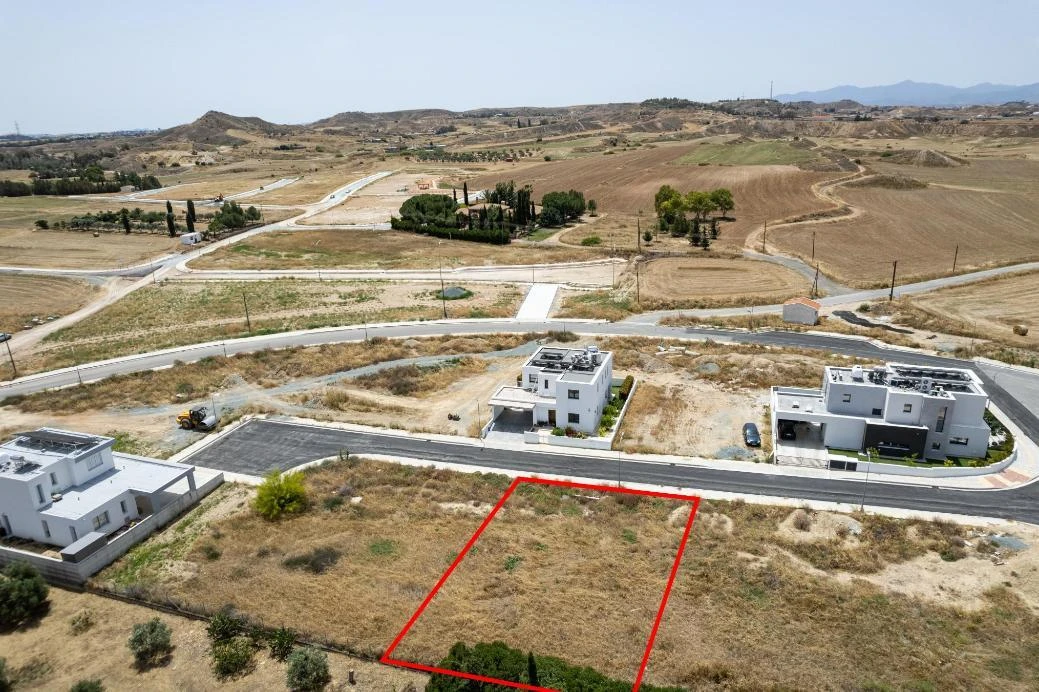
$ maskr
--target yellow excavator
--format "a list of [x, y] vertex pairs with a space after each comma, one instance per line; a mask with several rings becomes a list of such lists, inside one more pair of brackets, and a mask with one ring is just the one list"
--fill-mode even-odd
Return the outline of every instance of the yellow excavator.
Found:
[[218, 420], [215, 414], [209, 412], [208, 408], [204, 406], [200, 406], [181, 412], [177, 417], [177, 422], [181, 429], [203, 431], [211, 431], [216, 427]]

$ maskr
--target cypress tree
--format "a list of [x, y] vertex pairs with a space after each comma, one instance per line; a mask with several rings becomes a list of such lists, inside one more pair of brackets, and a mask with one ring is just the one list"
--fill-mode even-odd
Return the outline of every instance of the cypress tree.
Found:
[[174, 216], [171, 212], [166, 214], [166, 221], [168, 233], [171, 238], [176, 236], [175, 227]]
[[125, 234], [130, 234], [131, 228], [128, 209], [123, 208], [120, 213], [120, 217], [122, 225], [124, 229]]
[[539, 678], [535, 659], [532, 652], [528, 652], [528, 659], [527, 663], [528, 671], [528, 683], [533, 686], [540, 686]]
[[457, 192], [456, 188], [452, 188], [452, 191], [453, 199], [456, 205], [458, 204]]
[[173, 210], [171, 202], [167, 199], [166, 203], [167, 213], [172, 215], [173, 211]]
[[196, 220], [196, 215], [193, 200], [188, 199], [187, 204], [187, 217], [188, 221], [192, 223]]
[[191, 215], [187, 215], [186, 221], [187, 231], [192, 234], [195, 230], [194, 227], [194, 221]]
[[464, 203], [468, 208], [469, 204], [469, 198], [467, 185], [467, 181], [463, 181], [463, 199]]

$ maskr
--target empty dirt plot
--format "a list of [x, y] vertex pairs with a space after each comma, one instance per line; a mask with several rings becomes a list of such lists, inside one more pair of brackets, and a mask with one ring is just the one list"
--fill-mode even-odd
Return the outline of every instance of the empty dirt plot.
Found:
[[691, 151], [680, 158], [676, 163], [697, 165], [703, 163], [723, 165], [794, 165], [822, 160], [821, 156], [812, 150], [811, 145], [782, 140], [748, 141], [736, 141], [724, 142], [703, 142], [694, 147]]
[[1039, 259], [1039, 162], [986, 160], [955, 168], [933, 168], [885, 165], [885, 171], [909, 176], [929, 183], [928, 188], [902, 190], [873, 187], [838, 186], [835, 193], [863, 212], [856, 218], [770, 229], [769, 238], [779, 248], [808, 260], [811, 256], [812, 236], [815, 231], [816, 257], [823, 271], [851, 284], [863, 287], [881, 285], [890, 280], [893, 260], [898, 260], [898, 281], [902, 282], [951, 273], [954, 256], [958, 245], [957, 272]]
[[346, 230], [329, 230], [270, 232], [227, 246], [193, 261], [190, 265], [192, 269], [289, 269], [346, 268], [369, 269], [437, 269], [442, 261], [444, 267], [508, 264], [553, 263], [596, 259], [608, 256], [608, 251], [576, 247], [516, 244], [500, 246], [464, 241], [438, 240], [430, 237], [406, 232], [350, 229]]
[[98, 289], [85, 281], [59, 277], [26, 276], [16, 275], [0, 275], [0, 332], [12, 333], [20, 330], [35, 317], [43, 319], [52, 316], [61, 316], [74, 312], [91, 300], [92, 296], [96, 295]]
[[[832, 522], [808, 513], [808, 538], [793, 540], [787, 527], [792, 509], [706, 500], [700, 506], [650, 660], [645, 681], [702, 690], [720, 680], [730, 688], [867, 689], [1031, 689], [1039, 672], [1034, 646], [1039, 618], [1032, 609], [1039, 596], [1037, 533], [1027, 527], [1001, 528], [1025, 540], [1021, 551], [996, 550], [985, 534], [953, 525], [861, 515]], [[271, 523], [258, 518], [240, 495], [221, 512], [208, 503], [131, 551], [95, 578], [95, 584], [211, 611], [229, 603], [268, 626], [288, 625], [361, 654], [380, 655], [508, 487], [510, 478], [378, 463], [353, 458], [326, 464], [305, 474], [310, 506], [304, 513]], [[489, 587], [461, 601], [458, 619], [490, 613], [524, 635], [515, 645], [542, 655], [576, 656], [604, 672], [642, 655], [643, 606], [661, 597], [655, 568], [674, 556], [676, 533], [689, 514], [649, 502], [628, 507], [612, 498], [590, 499], [563, 490], [522, 494], [494, 541], [470, 555], [484, 561]], [[577, 589], [566, 599], [539, 588], [538, 567]], [[570, 648], [548, 647], [546, 638], [572, 626], [580, 629]], [[435, 633], [444, 647], [468, 636], [466, 631], [442, 625]], [[555, 599], [531, 615], [522, 608], [539, 599]], [[570, 549], [589, 556], [590, 563], [567, 559]], [[916, 579], [931, 580], [931, 589], [919, 589]], [[631, 565], [655, 569], [637, 576]], [[554, 567], [560, 557], [570, 569]]]
[[429, 173], [399, 173], [379, 180], [363, 188], [340, 204], [328, 210], [304, 220], [300, 223], [314, 225], [357, 225], [389, 223], [391, 215], [398, 215], [401, 205], [409, 198], [418, 194], [451, 194], [450, 190], [437, 189], [436, 185], [437, 175]]
[[784, 267], [766, 262], [742, 259], [702, 258], [695, 257], [685, 258], [668, 258], [653, 260], [642, 265], [640, 269], [640, 290], [644, 308], [657, 304], [675, 303], [701, 300], [705, 305], [777, 303], [796, 295], [804, 294], [811, 288], [806, 279], [799, 274]]
[[[1039, 340], [1039, 273], [1031, 272], [943, 290], [912, 298], [911, 304], [938, 318], [958, 323], [959, 327], [989, 338], [1035, 348]], [[1017, 324], [1029, 329], [1027, 336], [1017, 335], [1012, 330]]]
[[[72, 326], [49, 335], [26, 364], [25, 368], [73, 364], [68, 360], [74, 358], [82, 362], [198, 342], [245, 336], [250, 333], [284, 331], [329, 326], [440, 318], [444, 308], [438, 294], [440, 283], [400, 283], [369, 281], [314, 281], [276, 280], [251, 282], [173, 282], [143, 288]], [[524, 295], [516, 287], [488, 284], [470, 285], [471, 297], [445, 302], [449, 318], [502, 317], [514, 315]], [[246, 321], [245, 303], [248, 302], [250, 331]]]
[[0, 198], [0, 265], [48, 268], [91, 268], [106, 269], [123, 267], [143, 262], [179, 247], [178, 240], [168, 238], [165, 233], [145, 234], [101, 233], [98, 238], [88, 231], [39, 230], [34, 227], [36, 219], [46, 219], [50, 225], [59, 220], [67, 221], [74, 216], [131, 206], [126, 203], [71, 199], [56, 197], [31, 196], [14, 198]]
[[[575, 189], [583, 192], [587, 199], [595, 199], [599, 209], [626, 224], [628, 228], [600, 234], [604, 245], [633, 250], [636, 243], [636, 212], [642, 210], [642, 230], [654, 229], [654, 196], [662, 185], [670, 185], [684, 193], [693, 189], [708, 190], [725, 186], [732, 191], [736, 206], [732, 215], [737, 221], [721, 224], [721, 234], [713, 247], [729, 251], [742, 248], [747, 235], [759, 227], [765, 219], [776, 219], [830, 209], [833, 205], [816, 196], [810, 188], [813, 183], [834, 178], [841, 174], [808, 172], [789, 165], [705, 166], [680, 164], [681, 158], [694, 152], [698, 144], [644, 146], [638, 151], [560, 161], [542, 162], [495, 174], [480, 175], [470, 185], [470, 189], [490, 188], [498, 181], [513, 179], [517, 185], [533, 184], [535, 200], [550, 191]], [[579, 244], [584, 235], [562, 236], [563, 242]]]

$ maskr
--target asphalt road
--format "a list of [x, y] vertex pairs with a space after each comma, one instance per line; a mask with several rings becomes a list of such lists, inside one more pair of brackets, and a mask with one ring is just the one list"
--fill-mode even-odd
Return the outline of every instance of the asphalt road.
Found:
[[504, 319], [449, 322], [419, 322], [368, 328], [342, 327], [267, 335], [185, 347], [33, 375], [0, 385], [0, 398], [28, 394], [50, 388], [73, 385], [79, 382], [170, 366], [177, 362], [195, 361], [204, 357], [254, 352], [269, 348], [274, 349], [363, 340], [367, 337], [410, 337], [494, 333], [519, 333], [571, 329], [587, 335], [626, 335], [656, 338], [691, 338], [789, 348], [815, 349], [857, 357], [947, 367], [964, 367], [974, 369], [985, 382], [990, 399], [1033, 440], [1039, 442], [1039, 421], [1033, 408], [1016, 399], [1019, 391], [1026, 402], [1039, 391], [1039, 378], [1020, 372], [1013, 372], [1013, 376], [996, 374], [997, 381], [993, 380], [992, 373], [969, 361], [880, 347], [861, 340], [796, 332], [749, 332], [686, 327], [671, 327], [630, 322], [608, 323], [568, 322], [560, 319], [524, 322]]
[[384, 435], [254, 419], [183, 462], [256, 476], [273, 469], [283, 470], [344, 451], [354, 454], [377, 454], [536, 473], [594, 478], [625, 483], [643, 483], [678, 487], [696, 492], [705, 490], [858, 504], [864, 499], [867, 505], [901, 508], [922, 511], [993, 517], [1039, 523], [1039, 483], [1008, 490], [965, 490], [872, 482], [867, 482], [866, 477], [843, 480], [734, 471], [659, 463], [647, 463], [619, 457], [615, 459], [533, 451], [496, 449], [473, 445]]

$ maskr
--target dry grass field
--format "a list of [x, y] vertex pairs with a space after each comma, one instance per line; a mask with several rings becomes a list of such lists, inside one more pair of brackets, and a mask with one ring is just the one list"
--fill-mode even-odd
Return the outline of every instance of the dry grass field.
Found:
[[[647, 682], [701, 688], [714, 684], [739, 689], [770, 687], [814, 689], [1032, 689], [1039, 679], [1036, 654], [1039, 550], [1003, 551], [995, 564], [992, 544], [980, 533], [952, 525], [712, 501], [702, 503], [647, 672]], [[368, 657], [382, 652], [510, 483], [508, 478], [348, 459], [328, 463], [305, 474], [311, 507], [303, 514], [276, 522], [261, 520], [245, 505], [249, 491], [233, 487], [130, 552], [93, 580], [104, 588], [127, 589], [208, 613], [228, 604], [271, 627], [285, 624]], [[433, 665], [452, 642], [497, 634], [513, 647], [553, 655], [631, 679], [630, 661], [637, 662], [685, 514], [667, 502], [585, 498], [563, 489], [539, 487], [517, 494], [473, 554], [472, 572], [458, 571], [459, 586], [421, 620], [416, 633], [417, 654]], [[1026, 526], [1010, 529], [1033, 545], [1039, 534]]]
[[[0, 635], [0, 644], [9, 675], [13, 673], [20, 679], [15, 689], [67, 690], [80, 680], [100, 679], [106, 690], [146, 690], [158, 692], [212, 689], [235, 691], [284, 689], [286, 665], [271, 659], [265, 651], [256, 652], [255, 669], [246, 676], [226, 681], [218, 680], [209, 668], [209, 645], [204, 622], [157, 612], [150, 609], [87, 593], [79, 593], [51, 587], [49, 594], [50, 610], [33, 626]], [[383, 692], [397, 692], [410, 683], [421, 689], [426, 676], [330, 652], [328, 659], [334, 685], [345, 684], [350, 670], [354, 670], [362, 689]], [[157, 616], [171, 628], [174, 649], [168, 664], [142, 671], [138, 670], [126, 645], [134, 624], [145, 622]], [[88, 613], [93, 625], [79, 635], [70, 629], [72, 618]]]
[[[441, 318], [443, 311], [439, 283], [401, 283], [370, 281], [330, 281], [274, 280], [251, 282], [171, 282], [143, 288], [74, 325], [48, 336], [25, 365], [25, 369], [41, 369], [182, 345], [255, 334], [341, 325]], [[468, 288], [474, 295], [464, 299], [447, 301], [448, 317], [502, 317], [514, 315], [524, 294], [512, 285], [475, 284]], [[244, 302], [248, 303], [251, 332], [247, 327]]]
[[725, 300], [755, 304], [776, 303], [797, 295], [805, 295], [810, 288], [808, 281], [799, 274], [782, 266], [760, 261], [739, 259], [702, 258], [693, 256], [688, 258], [668, 258], [651, 260], [640, 267], [640, 291], [644, 309], [649, 305], [702, 300], [707, 303]]
[[958, 245], [957, 272], [997, 265], [1039, 259], [1039, 161], [989, 159], [954, 168], [933, 168], [882, 163], [883, 171], [912, 177], [930, 183], [926, 189], [900, 190], [872, 187], [839, 187], [836, 194], [864, 212], [855, 218], [776, 228], [768, 237], [780, 250], [810, 259], [813, 231], [816, 235], [816, 256], [823, 271], [855, 286], [875, 286], [890, 280], [892, 261], [897, 259], [899, 282], [951, 273], [955, 249]]
[[121, 233], [104, 233], [95, 238], [91, 232], [77, 231], [38, 230], [34, 228], [35, 220], [43, 218], [52, 223], [59, 220], [69, 221], [73, 216], [134, 205], [123, 202], [107, 202], [95, 200], [75, 200], [57, 197], [17, 197], [13, 198], [0, 198], [0, 266], [27, 266], [45, 268], [93, 268], [106, 269], [123, 267], [143, 262], [163, 253], [173, 251], [180, 247], [177, 241], [169, 238], [163, 233], [150, 234], [134, 233], [128, 236]]
[[[668, 184], [682, 191], [726, 187], [732, 190], [736, 205], [734, 222], [721, 224], [721, 234], [715, 246], [718, 250], [736, 250], [743, 247], [745, 238], [765, 220], [825, 210], [832, 206], [814, 195], [810, 189], [813, 183], [834, 178], [840, 174], [807, 172], [788, 165], [706, 166], [680, 164], [681, 157], [695, 153], [698, 144], [683, 143], [642, 148], [609, 156], [600, 156], [518, 165], [515, 169], [481, 175], [470, 182], [470, 190], [491, 187], [498, 181], [513, 179], [517, 185], [532, 184], [537, 201], [546, 192], [573, 188], [583, 192], [588, 199], [596, 199], [599, 209], [631, 227], [616, 235], [599, 233], [605, 246], [633, 249], [636, 243], [635, 214], [641, 209], [644, 230], [654, 224], [653, 197], [661, 185]], [[580, 237], [569, 240], [564, 236], [564, 242], [579, 243]]]
[[62, 316], [74, 312], [90, 301], [99, 289], [85, 281], [60, 277], [27, 276], [15, 275], [0, 275], [0, 332], [17, 332], [34, 317]]
[[[952, 329], [976, 334], [980, 337], [1032, 348], [1039, 347], [1039, 273], [1031, 272], [942, 290], [909, 299], [911, 305], [930, 314], [935, 318], [953, 323]], [[1018, 335], [1013, 332], [1014, 325], [1028, 327], [1028, 335]]]
[[289, 269], [293, 268], [436, 269], [442, 260], [445, 267], [503, 264], [552, 263], [595, 259], [608, 256], [608, 250], [550, 245], [521, 245], [496, 246], [473, 242], [443, 240], [404, 232], [352, 229], [279, 232], [267, 233], [227, 246], [193, 261], [190, 266], [195, 269]]

